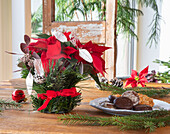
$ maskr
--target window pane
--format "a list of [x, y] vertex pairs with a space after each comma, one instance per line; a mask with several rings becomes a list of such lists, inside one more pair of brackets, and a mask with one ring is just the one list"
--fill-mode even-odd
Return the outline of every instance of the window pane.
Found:
[[42, 0], [31, 0], [31, 24], [32, 36], [35, 36], [35, 34], [40, 33], [42, 33], [43, 29], [43, 24], [42, 26], [43, 22], [42, 24], [43, 19], [43, 15], [42, 10], [43, 6], [42, 5]]
[[106, 0], [55, 0], [55, 21], [94, 21], [105, 20], [105, 14], [106, 8], [105, 3], [106, 5]]

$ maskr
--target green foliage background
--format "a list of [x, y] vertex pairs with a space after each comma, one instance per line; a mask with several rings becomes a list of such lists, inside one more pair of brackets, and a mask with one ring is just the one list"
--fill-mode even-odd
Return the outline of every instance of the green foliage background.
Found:
[[166, 62], [167, 61], [164, 61], [156, 59], [154, 62], [166, 67], [167, 67], [167, 71], [163, 72], [158, 72], [155, 77], [157, 78], [155, 79], [159, 79], [157, 80], [162, 82], [160, 83], [170, 83], [170, 60]]

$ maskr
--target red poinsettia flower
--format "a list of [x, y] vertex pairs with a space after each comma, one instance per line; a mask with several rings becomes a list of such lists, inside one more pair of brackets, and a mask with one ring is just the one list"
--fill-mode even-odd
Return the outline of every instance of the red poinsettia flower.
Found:
[[52, 36], [47, 39], [37, 39], [38, 41], [34, 43], [30, 43], [29, 47], [28, 45], [29, 50], [37, 52], [40, 52], [41, 50], [41, 59], [43, 67], [45, 72], [47, 73], [49, 72], [49, 68], [50, 68], [52, 64], [52, 60], [54, 60], [53, 68], [55, 66], [56, 60], [60, 59], [61, 58], [67, 58], [71, 59], [70, 55], [74, 53], [76, 51], [78, 51], [76, 49], [68, 46], [69, 47], [61, 46], [61, 45], [60, 41], [55, 38], [57, 37], [53, 36]]
[[48, 45], [47, 52], [47, 59], [55, 59], [66, 58], [70, 57], [68, 55], [61, 52], [62, 51], [61, 44], [57, 39], [55, 43], [56, 44]]
[[48, 46], [47, 41], [47, 39], [38, 39], [40, 38], [36, 39], [38, 38], [33, 38], [33, 39], [38, 41], [36, 42], [34, 42], [30, 43], [27, 47], [29, 50], [30, 51], [33, 53], [33, 52], [40, 53], [41, 55], [42, 52], [47, 50], [47, 44]]
[[137, 71], [133, 70], [132, 69], [131, 77], [127, 79], [125, 80], [127, 80], [125, 84], [125, 87], [129, 85], [130, 83], [133, 88], [138, 86], [139, 83], [142, 87], [144, 87], [146, 82], [148, 82], [145, 76], [148, 74], [148, 70], [149, 66], [148, 66], [140, 72], [139, 75], [138, 75]]
[[[87, 50], [90, 54], [92, 58], [92, 63], [95, 69], [103, 75], [105, 74], [102, 72], [105, 72], [105, 62], [102, 58], [101, 56], [103, 55], [104, 51], [110, 48], [111, 47], [100, 46], [96, 44], [93, 44], [92, 41], [90, 41], [84, 45], [81, 44], [79, 40], [77, 42], [77, 47], [82, 50], [83, 49]], [[78, 61], [79, 62], [88, 63], [86, 59], [86, 62], [83, 57], [80, 56], [80, 54], [79, 49], [75, 54], [75, 56], [74, 56]]]

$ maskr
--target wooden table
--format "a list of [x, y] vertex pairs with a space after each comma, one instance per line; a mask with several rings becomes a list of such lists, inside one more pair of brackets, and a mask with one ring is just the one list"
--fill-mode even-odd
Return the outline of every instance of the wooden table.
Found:
[[[14, 133], [21, 134], [32, 134], [36, 133], [36, 134], [40, 133], [45, 134], [47, 133], [54, 134], [58, 133], [63, 134], [82, 134], [80, 133], [87, 134], [97, 134], [95, 133], [102, 134], [137, 134], [135, 133], [142, 134], [146, 132], [143, 130], [133, 131], [135, 130], [121, 131], [120, 132], [119, 127], [115, 126], [106, 126], [102, 127], [98, 126], [92, 126], [70, 125], [64, 125], [62, 122], [58, 121], [57, 117], [61, 115], [57, 114], [49, 114], [41, 113], [34, 111], [32, 111], [32, 107], [29, 101], [26, 105], [25, 103], [23, 107], [21, 110], [5, 110], [1, 116], [0, 117], [0, 134], [16, 134]], [[89, 80], [90, 81], [81, 82], [79, 85], [83, 87], [82, 92], [83, 99], [81, 105], [75, 108], [71, 113], [72, 114], [76, 113], [83, 114], [87, 114], [91, 116], [95, 116], [110, 117], [111, 115], [106, 114], [101, 111], [89, 106], [89, 102], [94, 99], [101, 97], [106, 97], [110, 95], [111, 93], [107, 91], [101, 91], [95, 88], [95, 86], [94, 82]], [[18, 87], [23, 88], [25, 87], [25, 80], [21, 79], [17, 79], [13, 80], [0, 82], [0, 98], [7, 99], [11, 99], [11, 95], [14, 90], [14, 88]], [[170, 134], [170, 126], [167, 127], [159, 128], [154, 132], [150, 133], [153, 134]], [[159, 84], [149, 84], [149, 86], [162, 86], [170, 88], [170, 84], [161, 85]], [[160, 99], [170, 103], [170, 93], [168, 96]], [[91, 88], [86, 88], [89, 87]]]

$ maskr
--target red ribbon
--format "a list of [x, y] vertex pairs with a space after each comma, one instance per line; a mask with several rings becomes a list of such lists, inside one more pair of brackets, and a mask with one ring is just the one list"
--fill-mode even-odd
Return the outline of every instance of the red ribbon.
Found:
[[67, 96], [75, 97], [79, 95], [80, 95], [82, 94], [77, 92], [75, 87], [73, 87], [69, 89], [64, 89], [59, 91], [47, 90], [47, 92], [46, 93], [38, 94], [37, 93], [37, 97], [43, 99], [41, 100], [45, 100], [46, 98], [46, 100], [42, 106], [38, 108], [38, 111], [45, 109], [52, 98], [56, 98], [58, 96], [68, 97]]

